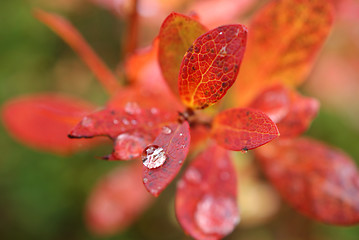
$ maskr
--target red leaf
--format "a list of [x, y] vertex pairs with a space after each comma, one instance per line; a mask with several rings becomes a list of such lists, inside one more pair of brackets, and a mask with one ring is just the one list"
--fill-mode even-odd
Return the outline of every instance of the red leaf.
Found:
[[93, 144], [83, 140], [75, 140], [68, 139], [67, 134], [76, 123], [85, 115], [92, 111], [95, 107], [92, 105], [76, 98], [60, 95], [52, 94], [38, 94], [14, 99], [8, 102], [3, 106], [2, 113], [2, 118], [7, 129], [17, 139], [27, 145], [39, 149], [64, 154], [74, 151]]
[[108, 136], [114, 139], [119, 135], [123, 133], [136, 131], [146, 133], [152, 133], [156, 135], [158, 133], [157, 129], [159, 125], [174, 121], [177, 119], [177, 113], [165, 111], [158, 108], [142, 108], [135, 102], [129, 102], [121, 109], [104, 109], [91, 114], [84, 117], [80, 123], [75, 126], [75, 128], [71, 131], [70, 136], [74, 138], [86, 138], [103, 135]]
[[87, 224], [92, 231], [98, 234], [106, 235], [114, 233], [125, 229], [134, 222], [141, 213], [149, 206], [153, 199], [143, 186], [141, 179], [142, 166], [139, 164], [118, 168], [111, 172], [99, 181], [92, 193], [87, 204], [86, 215]]
[[213, 144], [198, 156], [195, 159], [190, 165], [178, 183], [175, 203], [177, 219], [184, 230], [196, 239], [218, 239], [223, 237], [232, 232], [235, 227], [239, 222], [239, 218], [237, 204], [237, 183], [236, 174], [228, 151], [214, 144]]
[[259, 159], [265, 173], [284, 199], [293, 207], [301, 213], [309, 217], [325, 223], [341, 225], [346, 225], [359, 223], [359, 177], [357, 168], [351, 159], [341, 151], [329, 147], [322, 143], [311, 139], [302, 138], [300, 139], [273, 142], [255, 151], [257, 158]]
[[282, 85], [276, 85], [266, 89], [255, 98], [249, 106], [251, 108], [257, 109], [263, 112], [271, 118], [274, 123], [280, 122], [288, 113], [290, 106], [290, 94], [289, 90]]
[[177, 13], [171, 13], [164, 21], [161, 27], [159, 35], [159, 44], [158, 53], [160, 66], [164, 77], [168, 85], [176, 96], [179, 96], [178, 89], [178, 72], [180, 68], [183, 56], [194, 41], [201, 35], [208, 31], [207, 28], [194, 19], [190, 17]]
[[[162, 192], [178, 173], [188, 153], [190, 142], [189, 122], [184, 122], [181, 124], [173, 123], [164, 127], [159, 135], [150, 147], [154, 146], [159, 151], [153, 152], [147, 147], [144, 152], [144, 164], [149, 161], [153, 165], [156, 160], [165, 160], [165, 162], [160, 166], [156, 168], [149, 168], [145, 166], [143, 168], [143, 181], [147, 189], [152, 195], [157, 196]], [[151, 161], [150, 157], [154, 160], [155, 161]]]
[[199, 109], [205, 108], [215, 103], [221, 99], [232, 85], [236, 79], [246, 46], [247, 30], [245, 25], [227, 25], [216, 28], [200, 36], [188, 50], [184, 57], [180, 68], [179, 81], [179, 91], [182, 101], [189, 107]]
[[248, 108], [232, 108], [218, 114], [213, 121], [212, 133], [218, 144], [230, 150], [239, 151], [247, 151], [258, 147], [269, 142], [279, 136], [279, 133], [276, 125], [269, 117], [260, 111]]
[[40, 10], [35, 10], [35, 17], [50, 28], [56, 33], [69, 45], [73, 48], [73, 49], [81, 58], [87, 65], [107, 91], [110, 93], [114, 93], [118, 90], [120, 86], [115, 76], [109, 69], [105, 64], [97, 55], [88, 44], [78, 31], [65, 19], [55, 14], [48, 13], [44, 11]]
[[291, 103], [290, 108], [288, 113], [277, 125], [282, 137], [297, 137], [308, 129], [311, 123], [318, 113], [320, 104], [316, 99], [302, 96], [296, 92], [292, 92], [291, 97]]

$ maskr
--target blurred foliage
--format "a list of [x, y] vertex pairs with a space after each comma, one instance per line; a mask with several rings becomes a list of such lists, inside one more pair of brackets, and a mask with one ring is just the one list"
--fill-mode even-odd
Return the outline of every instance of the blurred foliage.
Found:
[[[0, 173], [0, 239], [189, 239], [183, 233], [175, 219], [174, 212], [174, 184], [159, 197], [152, 208], [147, 211], [131, 228], [117, 236], [105, 238], [95, 237], [86, 229], [83, 214], [87, 196], [98, 178], [118, 164], [98, 160], [93, 156], [100, 156], [110, 151], [110, 146], [102, 147], [70, 156], [59, 156], [35, 151], [25, 147], [11, 138], [0, 124], [0, 144], [1, 148]], [[94, 78], [73, 52], [53, 33], [33, 18], [31, 11], [33, 6], [30, 1], [13, 0], [0, 2], [0, 104], [13, 97], [34, 92], [52, 91], [73, 94], [99, 104], [105, 103], [106, 95], [99, 87]], [[228, 239], [256, 239], [260, 240], [281, 239], [338, 239], [345, 240], [358, 239], [359, 227], [336, 227], [319, 224], [300, 216], [285, 205], [273, 221], [263, 226], [245, 228], [240, 225]], [[114, 69], [121, 55], [121, 42], [124, 23], [105, 11], [86, 3], [82, 11], [65, 12], [66, 17], [70, 19], [99, 54]], [[349, 125], [346, 120], [324, 107], [307, 134], [343, 149], [359, 162], [359, 151], [358, 145], [359, 132]]]

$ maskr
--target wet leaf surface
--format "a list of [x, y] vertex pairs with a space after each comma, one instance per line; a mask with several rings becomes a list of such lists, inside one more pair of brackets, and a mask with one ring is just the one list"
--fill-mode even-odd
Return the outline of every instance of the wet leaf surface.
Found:
[[237, 183], [236, 174], [229, 155], [228, 151], [222, 148], [217, 145], [213, 144], [193, 160], [178, 183], [175, 204], [177, 218], [184, 231], [196, 239], [220, 239], [232, 232], [239, 221], [237, 202]]
[[179, 92], [183, 103], [189, 107], [199, 109], [205, 108], [219, 101], [225, 95], [227, 91], [233, 84], [237, 77], [246, 46], [247, 28], [243, 25], [227, 25], [216, 28], [200, 36], [187, 51], [182, 61], [180, 68], [179, 79]]
[[143, 186], [141, 179], [142, 168], [142, 164], [138, 163], [117, 168], [102, 178], [94, 189], [88, 201], [86, 212], [86, 218], [88, 226], [94, 233], [102, 235], [110, 235], [125, 229], [134, 222], [141, 213], [149, 206], [153, 199]]
[[159, 133], [158, 128], [163, 124], [177, 120], [178, 113], [165, 111], [158, 108], [142, 108], [135, 102], [127, 102], [125, 106], [121, 109], [106, 109], [95, 112], [83, 118], [81, 122], [77, 124], [70, 134], [71, 138], [87, 138], [97, 136], [108, 136], [114, 139], [120, 134], [128, 132], [136, 132], [147, 133], [151, 135], [155, 135]]
[[161, 67], [163, 75], [172, 91], [179, 97], [178, 88], [178, 76], [181, 63], [184, 55], [188, 49], [197, 38], [209, 30], [197, 21], [190, 17], [177, 13], [171, 13], [164, 21], [161, 27], [159, 35], [159, 47], [158, 51], [160, 67]]
[[279, 133], [276, 124], [266, 115], [260, 111], [248, 108], [233, 108], [224, 111], [215, 116], [213, 123], [212, 134], [214, 139], [216, 140], [218, 144], [227, 149], [237, 151], [245, 151], [253, 149], [271, 141], [279, 136]]
[[307, 138], [299, 138], [301, 139], [275, 141], [257, 149], [255, 153], [264, 171], [268, 178], [276, 188], [286, 202], [301, 213], [313, 219], [326, 223], [340, 225], [347, 225], [359, 223], [359, 180], [358, 171], [352, 159], [342, 152], [315, 140]]
[[162, 192], [173, 179], [176, 176], [184, 162], [188, 152], [190, 143], [190, 135], [188, 122], [183, 122], [182, 124], [176, 123], [172, 123], [167, 125], [162, 128], [161, 132], [152, 144], [153, 149], [150, 151], [144, 151], [143, 161], [151, 161], [147, 158], [151, 158], [154, 161], [161, 161], [162, 165], [152, 168], [148, 168], [148, 166], [143, 166], [143, 181], [146, 188], [152, 195], [157, 196]]
[[9, 101], [3, 106], [2, 113], [2, 119], [8, 131], [17, 139], [27, 145], [39, 149], [64, 154], [69, 153], [82, 148], [88, 147], [93, 144], [88, 141], [80, 140], [72, 140], [67, 138], [68, 133], [83, 116], [93, 111], [96, 108], [91, 104], [75, 98], [63, 95], [53, 94], [40, 94], [20, 97]]
[[309, 73], [316, 57], [331, 29], [333, 20], [333, 7], [331, 1], [311, 0], [294, 0], [292, 1], [282, 0], [270, 2], [259, 11], [255, 15], [249, 26], [249, 32], [248, 45], [245, 60], [238, 79], [235, 96], [241, 96], [236, 98], [237, 104], [247, 103], [262, 89], [276, 83], [282, 83], [288, 86], [294, 87], [300, 85], [305, 80]]

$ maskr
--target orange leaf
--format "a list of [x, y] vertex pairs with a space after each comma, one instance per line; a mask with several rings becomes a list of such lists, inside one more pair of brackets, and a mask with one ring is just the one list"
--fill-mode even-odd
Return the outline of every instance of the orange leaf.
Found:
[[99, 181], [97, 185], [92, 192], [87, 205], [86, 214], [87, 223], [90, 229], [97, 234], [108, 235], [125, 229], [134, 222], [141, 213], [149, 206], [152, 201], [151, 195], [144, 189], [141, 179], [142, 167], [139, 163], [134, 165], [118, 168], [111, 172]]
[[330, 1], [314, 0], [280, 0], [276, 1], [272, 1], [255, 15], [249, 27], [248, 47], [246, 52], [246, 56], [236, 88], [235, 94], [237, 103], [241, 104], [246, 103], [252, 99], [262, 88], [277, 83], [284, 83], [285, 85], [294, 87], [300, 85], [307, 77], [312, 67], [314, 61], [323, 43], [329, 34], [333, 20], [333, 7]]
[[257, 110], [246, 108], [232, 108], [218, 114], [213, 121], [212, 132], [214, 138], [218, 143], [218, 144], [227, 149], [237, 151], [245, 151], [253, 149], [271, 141], [279, 136], [279, 133], [276, 125], [267, 115]]
[[274, 123], [278, 123], [288, 114], [290, 106], [291, 101], [290, 100], [290, 91], [282, 85], [276, 85], [267, 88], [256, 97], [249, 105], [250, 109], [251, 108], [257, 109], [263, 112], [271, 118]]
[[347, 225], [359, 223], [359, 177], [357, 168], [352, 160], [342, 152], [317, 141], [306, 138], [283, 141], [276, 141], [257, 149], [255, 152], [268, 178], [287, 202], [299, 212], [313, 219], [326, 223], [340, 225]]
[[2, 113], [2, 118], [7, 129], [17, 139], [27, 145], [42, 150], [65, 154], [84, 147], [89, 146], [89, 142], [83, 140], [75, 141], [67, 138], [67, 134], [76, 124], [82, 117], [95, 109], [93, 105], [75, 98], [61, 95], [51, 94], [38, 94], [14, 99], [8, 102], [3, 106]]
[[182, 124], [174, 123], [164, 126], [160, 134], [150, 146], [145, 149], [143, 158], [144, 164], [148, 163], [151, 165], [155, 165], [157, 161], [160, 165], [159, 167], [151, 168], [144, 166], [143, 169], [143, 181], [146, 188], [153, 196], [158, 196], [173, 179], [177, 174], [183, 164], [188, 152], [190, 143], [190, 135], [188, 122], [183, 122]]
[[221, 99], [236, 80], [244, 53], [246, 44], [247, 30], [245, 26], [239, 24], [237, 25], [227, 25], [216, 28], [200, 36], [188, 50], [184, 57], [180, 68], [179, 81], [179, 90], [180, 96], [184, 104], [191, 108], [202, 109], [214, 104]]
[[195, 40], [201, 35], [208, 31], [207, 28], [202, 25], [197, 21], [190, 17], [177, 13], [171, 13], [164, 21], [161, 27], [159, 35], [159, 47], [158, 51], [159, 57], [159, 61], [160, 65], [163, 75], [172, 91], [179, 97], [178, 88], [178, 77], [179, 71], [183, 56]]
[[236, 173], [230, 158], [229, 152], [217, 145], [213, 144], [193, 160], [178, 183], [175, 203], [177, 219], [184, 230], [186, 232], [196, 239], [207, 239], [209, 240], [220, 239], [232, 232], [239, 221], [237, 202], [237, 182]]
[[277, 124], [277, 126], [281, 134], [281, 137], [297, 137], [308, 129], [311, 123], [316, 116], [319, 110], [320, 104], [316, 99], [308, 97], [304, 97], [299, 94], [295, 92], [291, 92], [291, 102], [288, 114]]
[[115, 76], [108, 68], [105, 64], [97, 55], [88, 44], [77, 30], [65, 19], [57, 15], [48, 13], [44, 11], [40, 10], [35, 10], [35, 17], [50, 28], [56, 33], [69, 45], [73, 48], [73, 49], [81, 58], [87, 65], [97, 78], [107, 91], [112, 94], [116, 92], [120, 87], [117, 80]]

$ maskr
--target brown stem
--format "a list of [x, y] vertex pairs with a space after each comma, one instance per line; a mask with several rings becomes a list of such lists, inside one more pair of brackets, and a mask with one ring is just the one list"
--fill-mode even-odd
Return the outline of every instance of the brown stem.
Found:
[[132, 0], [132, 8], [129, 17], [129, 23], [127, 31], [127, 33], [124, 45], [125, 55], [126, 56], [134, 52], [134, 51], [137, 47], [139, 23], [139, 17], [137, 9], [139, 4], [139, 0]]

